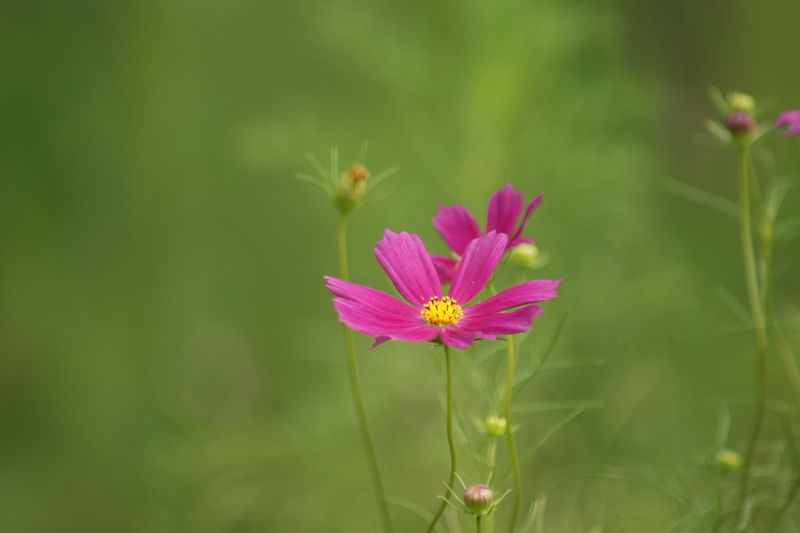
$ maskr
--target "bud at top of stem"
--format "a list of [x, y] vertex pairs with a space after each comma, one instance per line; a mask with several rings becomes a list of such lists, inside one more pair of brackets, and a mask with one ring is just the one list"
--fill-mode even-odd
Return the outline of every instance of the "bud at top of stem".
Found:
[[755, 102], [753, 97], [747, 94], [739, 92], [731, 92], [727, 98], [727, 102], [731, 109], [735, 111], [737, 110], [751, 112], [755, 109]]
[[494, 415], [491, 415], [486, 417], [484, 422], [486, 434], [490, 437], [497, 438], [504, 436], [506, 433], [508, 424], [506, 418]]
[[463, 499], [465, 505], [469, 511], [479, 516], [487, 514], [492, 510], [493, 504], [493, 492], [487, 485], [479, 484], [469, 486], [465, 489]]
[[739, 110], [734, 110], [728, 114], [725, 120], [725, 124], [728, 130], [734, 138], [740, 138], [745, 137], [751, 133], [755, 127], [755, 123], [749, 111], [738, 109]]
[[335, 196], [336, 202], [340, 210], [345, 213], [350, 211], [360, 204], [366, 191], [366, 184], [370, 176], [369, 172], [365, 166], [355, 162], [345, 173], [340, 176], [337, 184]]
[[725, 473], [733, 473], [741, 467], [742, 463], [742, 458], [740, 454], [730, 449], [722, 449], [716, 454], [715, 461], [718, 467]]
[[510, 260], [514, 266], [522, 270], [531, 270], [536, 268], [541, 263], [541, 255], [539, 249], [535, 244], [529, 243], [523, 243], [513, 248], [510, 255]]

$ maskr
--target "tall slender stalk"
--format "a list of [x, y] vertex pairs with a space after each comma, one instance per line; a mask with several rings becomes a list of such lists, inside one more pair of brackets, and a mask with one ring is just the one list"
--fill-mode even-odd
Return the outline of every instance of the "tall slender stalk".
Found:
[[750, 306], [754, 321], [756, 337], [757, 393], [757, 404], [754, 423], [743, 463], [739, 502], [740, 528], [746, 527], [745, 520], [749, 481], [756, 447], [762, 427], [766, 404], [767, 388], [767, 351], [768, 341], [763, 302], [760, 296], [755, 257], [753, 249], [750, 199], [751, 195], [751, 185], [749, 163], [749, 148], [744, 145], [739, 148], [739, 184], [741, 241]]
[[504, 403], [504, 413], [507, 423], [507, 428], [506, 435], [509, 452], [509, 459], [513, 474], [513, 495], [511, 513], [508, 530], [510, 533], [514, 532], [518, 515], [520, 503], [521, 484], [521, 477], [518, 453], [514, 436], [511, 416], [513, 392], [513, 382], [515, 362], [514, 340], [512, 336], [507, 336], [507, 361], [506, 384]]
[[[358, 365], [355, 350], [352, 331], [343, 325], [346, 358], [351, 391], [363, 445], [371, 476], [378, 510], [386, 533], [393, 533], [393, 528], [374, 446], [368, 424], [362, 396]], [[346, 238], [347, 218], [343, 213], [339, 218], [337, 228], [339, 274], [342, 279], [348, 280], [347, 242]]]
[[[759, 268], [762, 286], [762, 295], [764, 304], [768, 334], [784, 367], [796, 404], [800, 407], [800, 371], [791, 349], [786, 341], [780, 328], [774, 321], [774, 295], [772, 277], [772, 252], [774, 228], [774, 215], [769, 207], [761, 210], [762, 214], [761, 227], [757, 234], [759, 238]], [[751, 175], [756, 178], [756, 170], [751, 153], [748, 159]]]
[[482, 517], [479, 515], [477, 516], [476, 517], [476, 531], [477, 533], [481, 533], [482, 529], [481, 525], [481, 521]]
[[446, 428], [447, 438], [450, 456], [450, 469], [446, 492], [425, 533], [431, 533], [439, 520], [447, 505], [455, 483], [457, 463], [453, 431], [453, 385], [450, 353], [448, 345], [443, 345], [445, 357], [446, 377]]
[[[496, 460], [496, 455], [497, 445], [496, 441], [493, 437], [488, 445], [487, 454], [487, 485], [490, 485], [493, 477]], [[493, 513], [486, 515], [486, 533], [493, 533], [494, 527]]]

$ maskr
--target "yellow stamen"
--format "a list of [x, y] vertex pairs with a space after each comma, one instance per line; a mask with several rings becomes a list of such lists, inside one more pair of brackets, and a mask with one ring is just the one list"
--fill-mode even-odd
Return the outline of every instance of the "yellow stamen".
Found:
[[455, 300], [447, 296], [441, 299], [437, 297], [431, 297], [421, 311], [421, 316], [428, 324], [436, 326], [447, 326], [455, 324], [463, 314], [462, 309]]

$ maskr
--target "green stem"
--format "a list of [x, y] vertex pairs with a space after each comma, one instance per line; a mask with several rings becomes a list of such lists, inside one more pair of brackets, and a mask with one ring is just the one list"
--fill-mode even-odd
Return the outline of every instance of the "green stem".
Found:
[[[393, 533], [393, 528], [374, 446], [369, 428], [361, 390], [358, 365], [355, 350], [352, 331], [343, 325], [346, 358], [352, 396], [364, 449], [373, 483], [373, 488], [378, 509], [383, 524], [383, 528], [386, 533]], [[347, 248], [346, 239], [346, 224], [347, 220], [345, 215], [340, 215], [337, 228], [339, 272], [341, 279], [348, 280]]]
[[[487, 468], [488, 472], [487, 477], [487, 485], [490, 484], [493, 477], [496, 460], [496, 456], [497, 444], [494, 438], [488, 443], [487, 458]], [[486, 529], [487, 533], [493, 533], [493, 514], [486, 515]]]
[[448, 345], [443, 345], [445, 357], [446, 377], [446, 428], [447, 438], [450, 456], [450, 469], [446, 492], [425, 533], [431, 533], [434, 529], [443, 512], [448, 504], [450, 496], [452, 492], [456, 477], [456, 452], [453, 431], [453, 385], [450, 353]]
[[754, 423], [743, 463], [739, 503], [740, 528], [746, 527], [745, 521], [748, 487], [756, 446], [761, 432], [766, 404], [767, 388], [767, 337], [763, 303], [759, 295], [759, 287], [755, 259], [752, 242], [752, 231], [750, 202], [751, 188], [749, 166], [749, 150], [744, 146], [739, 149], [739, 182], [741, 243], [750, 305], [755, 324], [756, 340], [757, 388], [757, 404]]
[[512, 336], [507, 336], [507, 361], [506, 384], [504, 407], [504, 413], [507, 423], [507, 429], [506, 434], [509, 452], [509, 459], [513, 474], [513, 494], [511, 514], [508, 529], [509, 533], [513, 533], [515, 529], [520, 503], [521, 483], [521, 477], [519, 459], [514, 435], [511, 415], [512, 407], [514, 370], [515, 362], [514, 341]]
[[[766, 322], [769, 335], [786, 372], [786, 376], [796, 402], [800, 408], [800, 372], [795, 358], [779, 327], [774, 321], [774, 295], [772, 279], [772, 253], [774, 225], [774, 221], [768, 209], [762, 209], [761, 227], [759, 233], [759, 269], [761, 276], [762, 288], [766, 313]], [[755, 178], [756, 172], [752, 157], [749, 157], [749, 166], [751, 173]]]
[[481, 533], [482, 529], [481, 524], [481, 518], [483, 518], [479, 515], [477, 516], [476, 517], [476, 529], [477, 533]]
[[800, 490], [800, 476], [793, 483], [788, 492], [785, 500], [774, 516], [770, 526], [767, 531], [770, 533], [776, 531], [783, 517], [791, 506], [796, 496]]

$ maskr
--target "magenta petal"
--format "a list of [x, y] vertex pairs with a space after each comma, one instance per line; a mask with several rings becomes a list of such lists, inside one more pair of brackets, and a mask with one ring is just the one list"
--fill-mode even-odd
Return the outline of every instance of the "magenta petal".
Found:
[[528, 220], [532, 214], [541, 202], [542, 200], [542, 195], [540, 194], [533, 199], [528, 205], [525, 212], [522, 220], [519, 226], [510, 239], [508, 246], [511, 247], [515, 246], [524, 242], [531, 242], [530, 240], [520, 236], [525, 228]]
[[507, 235], [492, 231], [484, 236], [473, 240], [467, 247], [455, 275], [448, 295], [457, 301], [460, 305], [464, 306], [485, 287], [492, 275], [497, 264], [503, 256], [507, 242]]
[[431, 259], [438, 275], [442, 285], [450, 284], [451, 283], [457, 269], [458, 261], [453, 258], [447, 256], [433, 255]]
[[376, 314], [373, 309], [366, 307], [357, 302], [336, 297], [333, 302], [334, 307], [338, 313], [340, 320], [351, 329], [365, 335], [376, 337], [376, 343], [380, 344], [384, 338], [401, 341], [412, 342], [425, 342], [433, 340], [437, 336], [438, 331], [422, 322], [417, 317], [404, 321], [399, 320], [393, 316]]
[[466, 246], [475, 238], [479, 237], [481, 234], [480, 228], [471, 214], [467, 209], [460, 205], [456, 205], [451, 207], [440, 206], [438, 213], [433, 220], [434, 225], [436, 229], [450, 248], [458, 255], [463, 255]]
[[429, 256], [420, 238], [416, 235], [405, 232], [395, 233], [387, 229], [384, 233], [384, 238], [375, 245], [375, 256], [401, 295], [412, 304], [425, 304], [431, 297], [441, 297], [441, 288], [439, 277]]
[[442, 343], [453, 348], [460, 349], [465, 349], [470, 347], [473, 343], [475, 335], [473, 331], [466, 330], [460, 327], [450, 326], [452, 327], [443, 328], [440, 333], [440, 339]]
[[501, 233], [511, 236], [514, 232], [521, 209], [522, 203], [522, 194], [515, 191], [510, 184], [506, 184], [503, 188], [493, 194], [489, 202], [487, 217], [487, 232], [494, 230]]
[[785, 136], [789, 136], [800, 135], [800, 110], [793, 110], [782, 113], [775, 122], [774, 127], [777, 128], [788, 126], [784, 132]]
[[464, 309], [464, 318], [486, 315], [491, 315], [514, 308], [549, 300], [557, 296], [556, 291], [562, 280], [531, 280], [510, 287], [473, 306]]
[[464, 317], [458, 324], [460, 329], [474, 331], [477, 337], [487, 340], [494, 340], [497, 335], [510, 335], [524, 332], [531, 328], [533, 318], [542, 314], [542, 309], [537, 305], [529, 305], [506, 313], [501, 313], [471, 317]]

